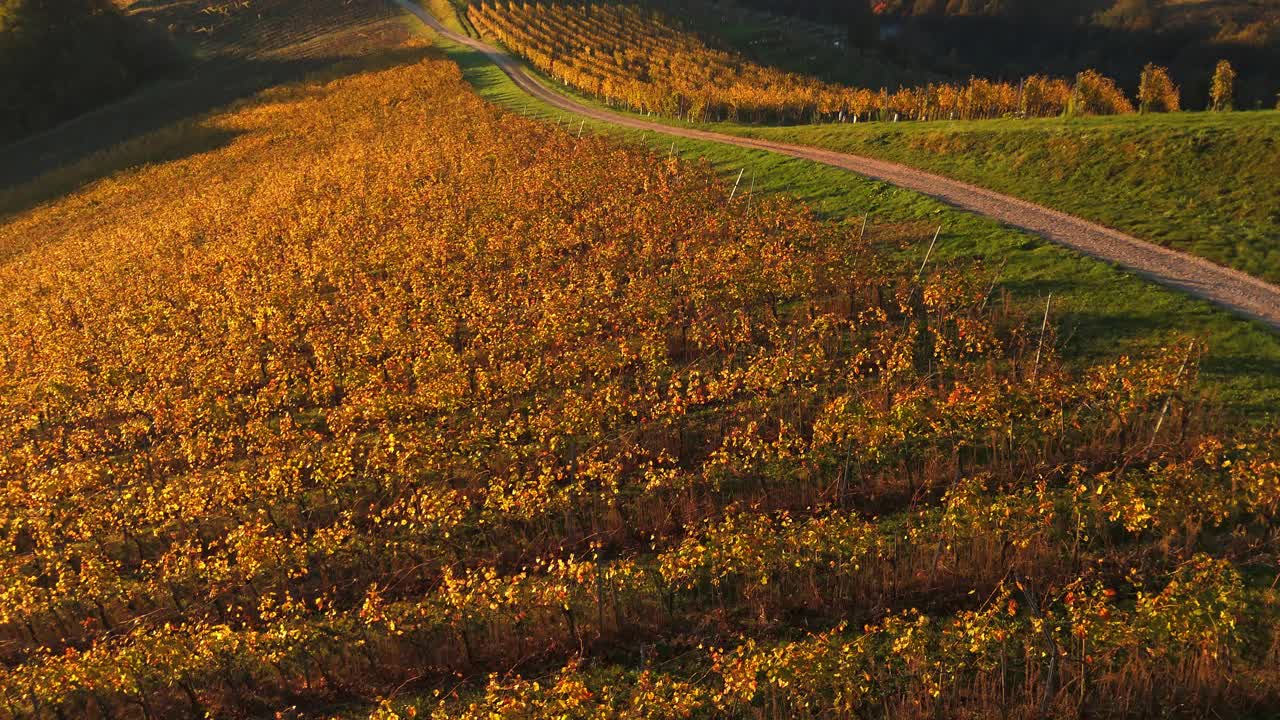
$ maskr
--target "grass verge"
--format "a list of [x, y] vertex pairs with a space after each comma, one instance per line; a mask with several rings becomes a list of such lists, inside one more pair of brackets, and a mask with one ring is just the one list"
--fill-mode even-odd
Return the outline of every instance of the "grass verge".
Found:
[[1275, 282], [1280, 282], [1280, 169], [1280, 113], [1272, 111], [1232, 113], [1187, 113], [1086, 118], [812, 126], [764, 128], [722, 127], [718, 130], [893, 160], [1047, 205]]

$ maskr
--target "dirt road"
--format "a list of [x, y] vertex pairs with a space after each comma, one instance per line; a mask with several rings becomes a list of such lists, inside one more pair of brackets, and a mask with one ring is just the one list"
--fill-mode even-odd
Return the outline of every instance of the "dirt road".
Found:
[[1159, 283], [1187, 293], [1280, 330], [1280, 287], [1187, 253], [1165, 248], [1089, 221], [1030, 202], [892, 162], [816, 148], [729, 135], [688, 128], [673, 127], [580, 104], [544, 86], [529, 73], [521, 61], [492, 46], [448, 29], [427, 11], [411, 1], [394, 0], [448, 40], [480, 51], [501, 68], [523, 91], [548, 104], [583, 117], [630, 128], [772, 152], [832, 166], [934, 197], [951, 205], [1033, 233], [1058, 244], [1117, 265]]

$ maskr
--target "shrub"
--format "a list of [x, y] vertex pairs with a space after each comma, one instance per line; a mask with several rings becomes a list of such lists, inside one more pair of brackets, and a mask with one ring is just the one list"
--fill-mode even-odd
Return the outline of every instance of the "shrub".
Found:
[[1215, 111], [1224, 111], [1233, 109], [1235, 83], [1237, 74], [1228, 60], [1220, 60], [1216, 67], [1211, 86], [1211, 108]]
[[1139, 89], [1139, 104], [1140, 112], [1176, 112], [1180, 110], [1180, 90], [1171, 80], [1167, 68], [1148, 63], [1144, 68], [1141, 75]]
[[1068, 109], [1070, 114], [1095, 114], [1099, 115], [1133, 113], [1134, 109], [1132, 104], [1113, 80], [1090, 68], [1078, 74], [1072, 93], [1071, 103]]

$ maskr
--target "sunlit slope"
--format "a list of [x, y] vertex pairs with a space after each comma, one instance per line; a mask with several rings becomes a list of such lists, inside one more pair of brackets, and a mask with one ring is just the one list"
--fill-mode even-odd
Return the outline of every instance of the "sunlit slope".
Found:
[[[119, 100], [90, 110], [51, 130], [34, 135], [3, 149], [5, 162], [0, 163], [0, 216], [47, 198], [57, 197], [81, 185], [143, 162], [167, 159], [180, 150], [165, 142], [142, 138], [158, 130], [198, 116], [269, 87], [290, 83], [341, 60], [387, 51], [405, 38], [409, 28], [400, 22], [396, 8], [385, 0], [177, 0], [128, 3], [129, 20], [168, 38], [183, 51], [183, 57], [163, 79], [142, 86]], [[66, 53], [86, 40], [75, 35], [48, 52]], [[130, 143], [135, 151], [127, 156], [117, 146]]]
[[751, 134], [903, 162], [1060, 209], [1155, 242], [1189, 252], [1273, 282], [1280, 282], [1280, 147], [1280, 111], [1242, 113], [1188, 113], [1063, 120], [1008, 120], [960, 123], [848, 125], [750, 129]]
[[329, 78], [273, 91], [170, 133], [164, 141], [193, 151], [107, 179], [0, 224], [0, 714], [28, 717], [137, 717], [318, 715], [404, 708], [442, 718], [913, 716], [1076, 714], [1114, 718], [1150, 707], [1247, 711], [1275, 700], [1274, 518], [1280, 496], [1274, 441], [1219, 428], [1194, 389], [1201, 348], [1188, 339], [1148, 358], [1118, 358], [1088, 369], [1064, 365], [1040, 313], [1023, 314], [970, 263], [896, 263], [870, 248], [930, 242], [927, 223], [825, 224], [796, 203], [725, 184], [709, 169], [521, 119], [478, 100], [454, 65], [412, 50], [331, 71]]

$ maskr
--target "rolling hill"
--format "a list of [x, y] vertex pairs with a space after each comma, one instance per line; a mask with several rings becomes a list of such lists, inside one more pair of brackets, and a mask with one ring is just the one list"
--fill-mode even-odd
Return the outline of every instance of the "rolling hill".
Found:
[[[223, 5], [182, 0], [131, 7], [190, 42], [200, 62], [184, 84], [156, 85], [83, 121], [156, 113], [141, 127], [0, 196], [0, 718], [338, 718], [464, 720], [633, 720], [1262, 717], [1280, 702], [1280, 517], [1280, 334], [996, 222], [851, 173], [754, 149], [614, 127], [507, 74], [465, 38], [420, 30], [374, 0], [281, 0]], [[1102, 156], [1159, 138], [1174, 159], [1200, 116], [1102, 118], [737, 127], [737, 132], [839, 133], [810, 141], [877, 145], [921, 164], [1011, 154], [980, 167], [997, 181], [1052, 172], [1050, 124], [1102, 147], [1067, 184], [1115, 165]], [[1260, 226], [1254, 193], [1216, 200], [1242, 178], [1274, 179], [1257, 157], [1272, 130], [1257, 113], [1215, 119], [1211, 146], [1256, 164], [1234, 176], [1215, 158], [1197, 201]], [[1149, 203], [1189, 190], [1141, 176], [1113, 176], [1111, 187], [1152, 185]]]

